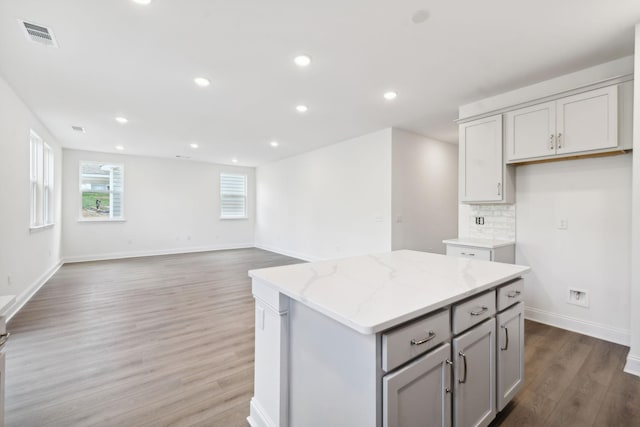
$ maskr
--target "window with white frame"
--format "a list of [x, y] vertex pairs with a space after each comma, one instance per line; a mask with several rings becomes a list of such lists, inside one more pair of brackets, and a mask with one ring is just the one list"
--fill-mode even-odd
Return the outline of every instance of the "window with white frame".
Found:
[[80, 216], [82, 220], [123, 220], [124, 167], [120, 164], [95, 162], [96, 161], [80, 161], [80, 188], [81, 210]]
[[220, 218], [225, 219], [236, 219], [247, 218], [247, 175], [220, 173]]
[[51, 147], [47, 144], [32, 130], [30, 132], [30, 228], [38, 228], [48, 226], [54, 224], [54, 198], [53, 194], [54, 188], [54, 156]]

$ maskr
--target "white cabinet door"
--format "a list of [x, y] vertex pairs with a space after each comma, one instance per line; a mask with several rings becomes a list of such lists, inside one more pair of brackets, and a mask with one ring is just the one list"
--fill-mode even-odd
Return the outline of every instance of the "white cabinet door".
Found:
[[553, 101], [512, 111], [505, 114], [505, 128], [506, 150], [507, 161], [555, 155], [556, 151], [555, 141], [556, 135], [556, 103]]
[[506, 405], [524, 385], [524, 303], [520, 302], [512, 307], [497, 315], [497, 325], [498, 340], [497, 359], [498, 363], [497, 382], [497, 410], [501, 411]]
[[447, 427], [451, 425], [451, 369], [448, 360], [450, 356], [451, 345], [447, 343], [404, 367], [383, 377], [383, 427], [409, 427], [420, 426]]
[[557, 155], [610, 148], [618, 146], [618, 119], [617, 114], [618, 96], [618, 86], [611, 86], [556, 100], [557, 106]]
[[494, 116], [459, 125], [459, 134], [460, 144], [459, 148], [460, 174], [461, 179], [460, 186], [460, 200], [464, 202], [490, 202], [503, 200], [503, 174], [502, 115]]
[[454, 412], [453, 420], [456, 427], [485, 427], [495, 418], [496, 413], [495, 396], [496, 365], [495, 360], [495, 318], [492, 318], [453, 339], [454, 373], [454, 400], [453, 404]]

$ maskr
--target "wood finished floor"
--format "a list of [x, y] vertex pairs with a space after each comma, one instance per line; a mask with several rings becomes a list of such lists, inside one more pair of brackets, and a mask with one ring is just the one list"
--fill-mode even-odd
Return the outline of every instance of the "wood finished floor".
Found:
[[161, 426], [165, 425], [246, 426], [250, 398], [253, 394], [254, 306], [247, 270], [302, 261], [256, 249], [237, 250], [83, 263], [64, 265], [7, 326], [12, 335], [7, 347], [6, 398], [6, 425], [18, 427], [41, 426]]
[[[245, 426], [249, 400], [253, 392], [254, 307], [247, 269], [296, 263], [295, 259], [256, 249], [238, 250], [96, 262], [65, 265], [20, 312], [10, 323], [8, 329], [13, 334], [8, 344], [6, 384], [6, 425], [11, 427], [48, 426]], [[491, 426], [640, 426], [640, 379], [622, 372], [628, 348], [533, 322], [526, 322], [526, 387], [494, 422]]]

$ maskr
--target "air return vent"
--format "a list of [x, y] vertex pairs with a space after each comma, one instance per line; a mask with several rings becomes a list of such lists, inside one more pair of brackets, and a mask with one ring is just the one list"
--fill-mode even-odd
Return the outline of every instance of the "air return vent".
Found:
[[52, 32], [49, 28], [39, 25], [25, 21], [20, 21], [25, 33], [26, 38], [31, 41], [39, 44], [51, 47], [59, 47]]

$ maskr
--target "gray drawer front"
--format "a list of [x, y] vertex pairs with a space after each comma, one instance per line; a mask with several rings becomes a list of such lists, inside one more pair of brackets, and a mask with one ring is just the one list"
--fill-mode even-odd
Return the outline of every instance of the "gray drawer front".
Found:
[[524, 300], [524, 279], [518, 279], [518, 280], [497, 289], [497, 310], [501, 311], [507, 308], [516, 303], [520, 302]]
[[401, 326], [382, 335], [382, 369], [387, 372], [392, 370], [408, 361], [450, 339], [450, 314], [449, 309], [447, 309], [428, 316], [405, 325]]
[[453, 333], [458, 334], [471, 327], [493, 316], [496, 311], [496, 294], [494, 290], [475, 297], [459, 304], [453, 306]]
[[447, 255], [481, 260], [490, 261], [492, 260], [491, 253], [491, 249], [485, 248], [472, 247], [464, 246], [459, 246], [447, 245], [446, 252]]

